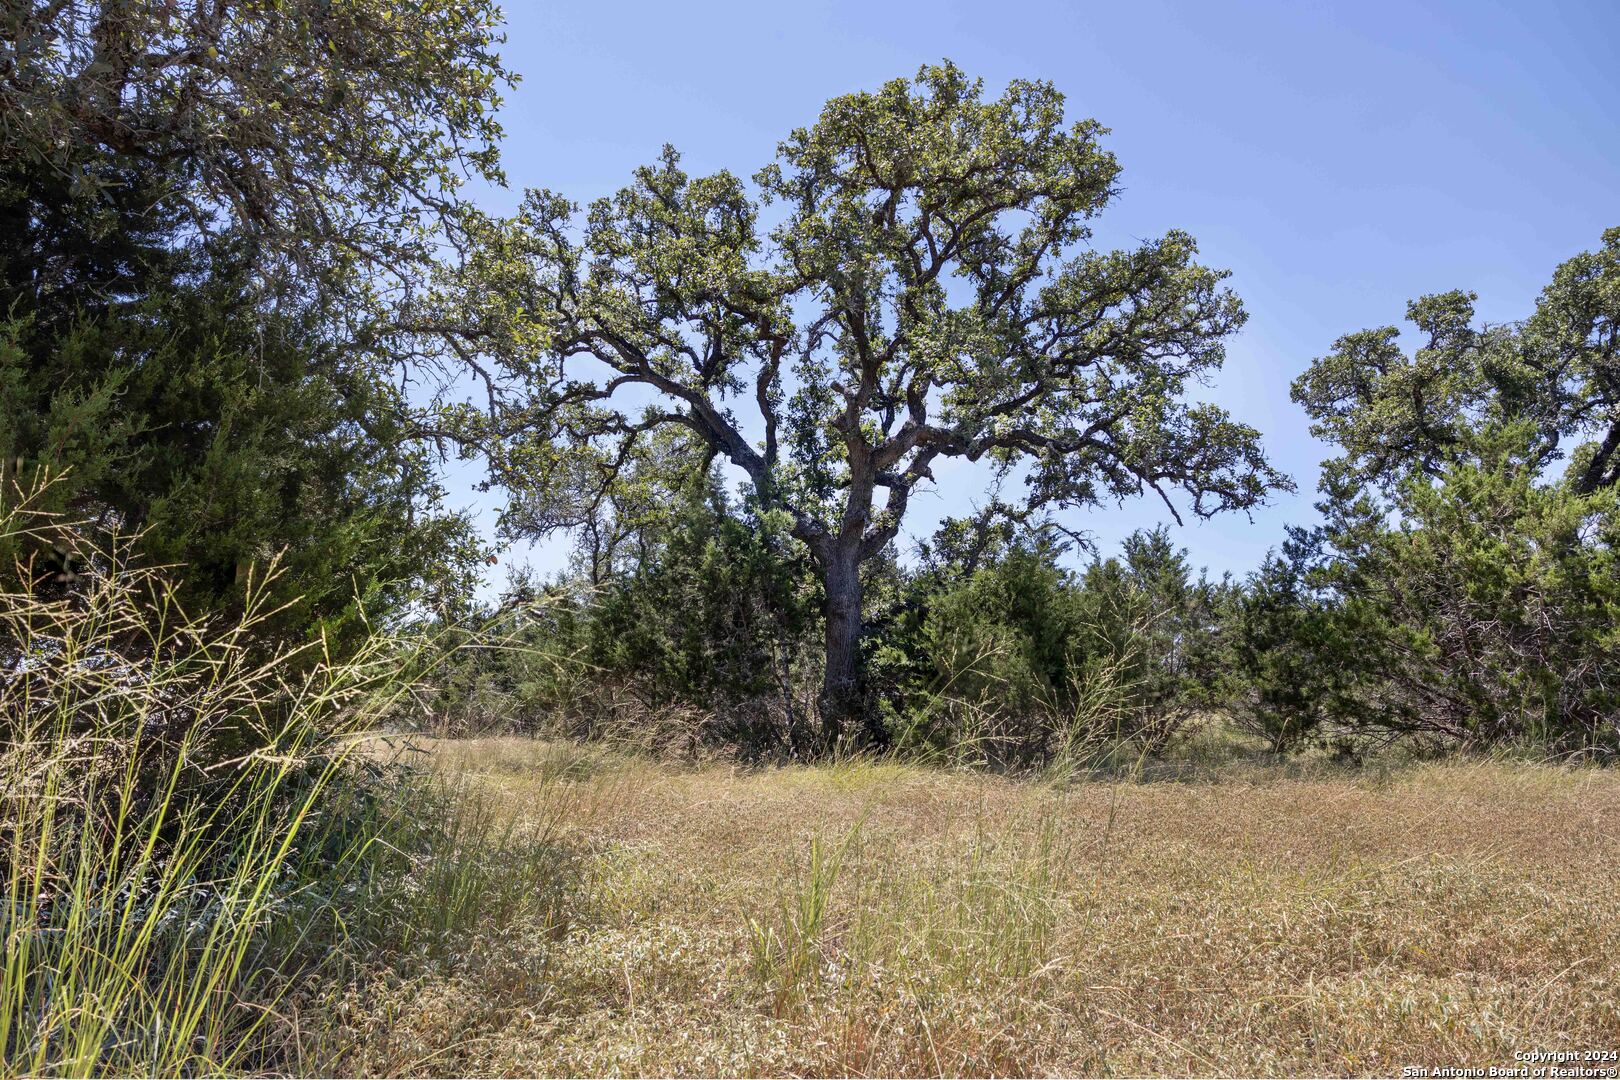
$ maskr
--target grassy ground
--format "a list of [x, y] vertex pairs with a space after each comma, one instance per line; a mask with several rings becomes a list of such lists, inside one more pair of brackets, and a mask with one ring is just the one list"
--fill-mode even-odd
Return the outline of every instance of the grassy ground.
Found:
[[1194, 759], [1143, 777], [1032, 782], [873, 763], [758, 771], [666, 767], [576, 747], [513, 738], [430, 744], [432, 766], [500, 822], [501, 864], [525, 895], [487, 904], [476, 921], [454, 923], [420, 961], [309, 999], [306, 1014], [325, 1017], [330, 1071], [393, 1074], [1398, 1074], [1402, 1065], [1511, 1065], [1515, 1050], [1620, 1049], [1620, 773], [1509, 763], [1418, 764], [1353, 771]]

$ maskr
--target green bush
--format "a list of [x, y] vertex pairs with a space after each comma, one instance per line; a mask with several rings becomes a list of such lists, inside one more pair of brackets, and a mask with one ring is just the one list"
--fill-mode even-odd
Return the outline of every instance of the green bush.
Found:
[[1310, 539], [1297, 534], [1279, 554], [1269, 555], [1262, 567], [1228, 597], [1222, 613], [1220, 667], [1214, 696], [1239, 727], [1265, 738], [1272, 752], [1285, 753], [1299, 748], [1320, 732], [1331, 715], [1343, 715], [1342, 695], [1353, 680], [1348, 674], [1352, 667], [1341, 654], [1352, 643], [1341, 635], [1342, 625], [1334, 606], [1309, 582]]
[[[247, 310], [240, 299], [241, 283], [230, 278], [163, 287], [141, 301], [47, 325], [31, 317], [0, 320], [0, 502], [16, 505], [23, 489], [30, 489], [32, 510], [75, 523], [99, 547], [115, 534], [150, 565], [169, 565], [180, 602], [192, 613], [242, 611], [250, 576], [272, 601], [253, 625], [254, 635], [286, 643], [323, 635], [330, 650], [354, 648], [371, 632], [366, 620], [400, 616], [425, 596], [433, 607], [455, 610], [470, 590], [479, 547], [465, 516], [439, 511], [440, 491], [426, 452], [403, 437], [398, 396], [378, 372], [335, 367], [311, 327]], [[0, 552], [0, 560], [32, 556], [66, 583], [80, 570], [41, 516], [29, 547]], [[262, 568], [278, 559], [281, 573], [267, 582]]]
[[712, 472], [689, 470], [660, 480], [667, 498], [630, 514], [621, 498], [617, 519], [599, 520], [586, 537], [614, 534], [614, 544], [581, 552], [572, 573], [545, 587], [523, 576], [513, 580], [478, 645], [465, 649], [438, 677], [434, 706], [440, 732], [521, 730], [634, 743], [650, 749], [687, 753], [721, 747], [753, 756], [788, 753], [809, 745], [811, 718], [803, 705], [817, 596], [805, 573], [802, 550], [768, 522], [728, 512], [728, 497]]
[[1620, 742], [1620, 518], [1613, 487], [1582, 494], [1563, 484], [1542, 484], [1538, 467], [1523, 453], [1530, 432], [1513, 426], [1494, 431], [1480, 459], [1448, 465], [1437, 480], [1412, 476], [1397, 487], [1388, 516], [1365, 500], [1339, 500], [1326, 534], [1331, 554], [1317, 575], [1338, 598], [1339, 631], [1326, 644], [1356, 676], [1356, 686], [1337, 711], [1346, 726], [1467, 744], [1529, 743], [1559, 751], [1613, 750]]
[[1161, 530], [1128, 537], [1121, 558], [1094, 559], [1079, 575], [1060, 566], [1061, 548], [1036, 536], [1009, 542], [971, 572], [957, 576], [946, 566], [918, 575], [910, 584], [910, 602], [873, 660], [893, 688], [886, 705], [899, 748], [958, 761], [1019, 768], [1060, 758], [1091, 757], [1128, 746], [1141, 753], [1160, 750], [1203, 705], [1214, 656], [1219, 586], [1191, 575], [1184, 556]]

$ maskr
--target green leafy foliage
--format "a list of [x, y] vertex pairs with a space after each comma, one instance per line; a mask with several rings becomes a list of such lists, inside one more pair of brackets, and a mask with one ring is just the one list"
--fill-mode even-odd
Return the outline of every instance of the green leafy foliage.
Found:
[[1614, 551], [1620, 528], [1613, 489], [1583, 494], [1566, 485], [1540, 483], [1537, 468], [1524, 460], [1530, 434], [1521, 426], [1496, 433], [1498, 449], [1475, 462], [1450, 465], [1437, 482], [1406, 480], [1391, 502], [1396, 522], [1349, 507], [1328, 527], [1333, 556], [1319, 572], [1322, 582], [1341, 596], [1341, 631], [1330, 640], [1360, 681], [1349, 718], [1359, 726], [1473, 743], [1523, 742], [1571, 750], [1611, 748], [1620, 740], [1620, 636], [1620, 567]]
[[[468, 174], [498, 181], [498, 87], [511, 79], [496, 56], [498, 11], [481, 0], [402, 4], [379, 0], [194, 5], [33, 2], [7, 6], [0, 20], [8, 46], [0, 77], [0, 500], [14, 505], [39, 477], [52, 478], [33, 510], [97, 533], [136, 535], [143, 558], [175, 565], [181, 603], [198, 614], [239, 606], [252, 568], [285, 551], [270, 618], [256, 623], [262, 633], [283, 638], [326, 632], [329, 648], [352, 649], [368, 631], [365, 618], [404, 615], [417, 598], [448, 615], [468, 590], [479, 551], [465, 520], [444, 510], [420, 413], [428, 374], [418, 332], [404, 333], [402, 302], [458, 227], [457, 189]], [[70, 587], [87, 571], [47, 536], [29, 563]]]
[[1240, 587], [1228, 591], [1220, 610], [1219, 672], [1214, 686], [1216, 699], [1239, 726], [1264, 737], [1273, 751], [1282, 754], [1299, 748], [1328, 727], [1327, 722], [1349, 717], [1348, 695], [1355, 683], [1356, 660], [1344, 653], [1355, 645], [1345, 631], [1330, 593], [1311, 574], [1317, 553], [1310, 536], [1297, 531], [1279, 554], [1274, 554]]
[[[1349, 335], [1295, 383], [1295, 397], [1345, 453], [1326, 466], [1322, 487], [1327, 524], [1311, 539], [1321, 553], [1307, 572], [1266, 570], [1251, 588], [1239, 662], [1272, 730], [1307, 729], [1332, 716], [1343, 729], [1456, 743], [1526, 742], [1573, 751], [1615, 748], [1620, 667], [1616, 645], [1616, 451], [1620, 449], [1620, 230], [1609, 230], [1599, 250], [1578, 255], [1558, 268], [1530, 318], [1510, 326], [1475, 327], [1471, 296], [1457, 292], [1423, 298], [1408, 308], [1425, 341], [1409, 358], [1400, 351], [1393, 327]], [[1281, 581], [1312, 593], [1287, 615], [1267, 611]], [[1281, 693], [1280, 681], [1314, 673], [1308, 693]], [[1561, 479], [1553, 467], [1568, 458]]]
[[802, 570], [784, 538], [762, 535], [730, 514], [727, 502], [713, 489], [688, 494], [688, 501], [678, 507], [660, 546], [620, 581], [607, 586], [596, 603], [590, 656], [596, 665], [644, 677], [653, 700], [744, 700], [776, 689], [776, 670], [792, 651], [791, 643], [807, 622]]
[[1329, 464], [1330, 479], [1388, 485], [1416, 471], [1435, 476], [1448, 461], [1468, 460], [1488, 451], [1478, 440], [1498, 424], [1528, 422], [1535, 435], [1521, 450], [1538, 467], [1567, 457], [1569, 483], [1582, 494], [1620, 483], [1620, 228], [1605, 231], [1599, 250], [1579, 254], [1558, 267], [1528, 320], [1504, 326], [1474, 326], [1473, 294], [1457, 291], [1423, 297], [1407, 306], [1423, 344], [1409, 356], [1400, 350], [1397, 327], [1366, 330], [1339, 338], [1332, 353], [1316, 361], [1294, 384], [1294, 396], [1316, 423], [1312, 433], [1338, 444], [1345, 453]]
[[[132, 540], [149, 564], [177, 566], [178, 602], [197, 613], [241, 607], [249, 580], [279, 556], [281, 571], [267, 598], [275, 614], [256, 625], [262, 634], [295, 639], [324, 628], [331, 649], [348, 649], [370, 632], [365, 618], [402, 614], [420, 597], [451, 615], [469, 591], [479, 544], [464, 517], [437, 509], [442, 495], [426, 453], [401, 436], [392, 407], [397, 392], [380, 378], [351, 370], [340, 377], [320, 362], [321, 350], [306, 327], [242, 312], [238, 293], [225, 281], [167, 289], [113, 312], [79, 318], [51, 336], [26, 318], [0, 324], [0, 500], [15, 506], [38, 477], [55, 478], [27, 503], [36, 521], [78, 525], [104, 540], [118, 533]], [[66, 586], [94, 566], [74, 563], [64, 532], [57, 543], [43, 533], [13, 552]]]
[[714, 470], [681, 466], [678, 455], [642, 459], [634, 472], [638, 487], [623, 478], [612, 501], [591, 509], [581, 530], [573, 570], [548, 587], [521, 576], [509, 587], [496, 620], [498, 645], [470, 650], [444, 676], [437, 703], [442, 723], [452, 730], [520, 729], [624, 740], [682, 752], [722, 749], [753, 755], [806, 752], [811, 740], [807, 713], [799, 701], [818, 598], [800, 547], [772, 522], [733, 504]]
[[[443, 323], [459, 323], [461, 348], [489, 361], [492, 416], [459, 409], [445, 418], [491, 446], [497, 476], [547, 524], [560, 486], [609, 483], [651, 431], [677, 426], [743, 471], [760, 514], [780, 514], [807, 551], [824, 593], [822, 717], [831, 746], [860, 711], [861, 571], [897, 538], [912, 494], [940, 458], [959, 457], [1024, 467], [1026, 507], [1085, 507], [1150, 492], [1185, 494], [1195, 515], [1250, 508], [1287, 481], [1266, 464], [1255, 431], [1186, 393], [1224, 360], [1224, 341], [1244, 321], [1222, 273], [1199, 265], [1194, 240], [1177, 231], [1128, 251], [1090, 251], [1090, 221], [1114, 199], [1118, 167], [1095, 120], [1065, 121], [1063, 97], [1048, 83], [1016, 80], [997, 98], [949, 62], [827, 104], [815, 124], [792, 132], [750, 185], [728, 172], [691, 177], [672, 148], [619, 192], [580, 209], [556, 194], [533, 190], [515, 217], [477, 222], [472, 256], [444, 277], [437, 300]], [[768, 204], [776, 227], [760, 224]]]
[[[875, 653], [873, 666], [892, 687], [887, 703], [902, 748], [957, 760], [1005, 766], [1028, 766], [1060, 758], [1095, 757], [1127, 746], [1140, 753], [1163, 749], [1204, 702], [1216, 655], [1216, 615], [1223, 587], [1193, 575], [1163, 529], [1128, 537], [1121, 558], [1093, 559], [1079, 574], [1060, 565], [1064, 548], [1037, 532], [994, 544], [990, 557], [965, 573], [945, 562], [908, 582], [908, 603]], [[946, 526], [947, 550], [954, 529]]]
[[[110, 218], [104, 206], [123, 201], [131, 180], [153, 208], [193, 236], [251, 236], [258, 286], [285, 295], [321, 293], [323, 301], [356, 314], [370, 312], [434, 258], [433, 238], [454, 227], [456, 192], [468, 174], [498, 181], [499, 90], [514, 80], [498, 57], [500, 11], [487, 0], [248, 0], [227, 4], [22, 1], [0, 13], [0, 36], [10, 45], [0, 76], [0, 156], [11, 166], [62, 186], [72, 217]], [[41, 252], [54, 277], [72, 271], [57, 252]], [[105, 232], [115, 249], [125, 242], [113, 228]]]

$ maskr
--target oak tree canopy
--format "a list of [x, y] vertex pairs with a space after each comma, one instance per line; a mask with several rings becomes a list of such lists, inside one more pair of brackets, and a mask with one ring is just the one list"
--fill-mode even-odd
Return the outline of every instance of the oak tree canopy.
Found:
[[825, 592], [826, 666], [820, 703], [829, 738], [837, 738], [860, 711], [861, 566], [897, 537], [911, 498], [941, 459], [955, 457], [1024, 469], [1024, 509], [1080, 508], [1150, 492], [1200, 517], [1253, 507], [1286, 480], [1266, 463], [1255, 430], [1185, 392], [1222, 363], [1225, 342], [1245, 316], [1222, 273], [1198, 264], [1193, 238], [1177, 231], [1122, 252], [1091, 249], [1091, 221], [1117, 196], [1119, 168], [1096, 121], [1064, 122], [1064, 97], [1047, 82], [1015, 81], [997, 98], [949, 62], [828, 103], [813, 126], [793, 131], [750, 184], [728, 172], [690, 177], [671, 148], [618, 192], [581, 209], [556, 193], [531, 190], [517, 215], [474, 224], [468, 259], [443, 280], [436, 300], [462, 354], [486, 376], [489, 407], [448, 417], [490, 444], [495, 472], [517, 495], [510, 521], [537, 531], [565, 520], [583, 493], [607, 493], [638, 442], [662, 427], [682, 429], [706, 455], [723, 457], [745, 473], [755, 508], [779, 516], [808, 550]]

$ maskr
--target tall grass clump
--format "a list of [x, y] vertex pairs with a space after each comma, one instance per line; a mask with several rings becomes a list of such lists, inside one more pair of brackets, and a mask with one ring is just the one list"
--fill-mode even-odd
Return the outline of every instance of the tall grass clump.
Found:
[[823, 942], [831, 899], [846, 852], [858, 841], [860, 826], [858, 822], [839, 844], [829, 846], [819, 834], [811, 838], [806, 866], [794, 875], [792, 888], [778, 898], [774, 919], [768, 921], [750, 917], [748, 923], [755, 973], [771, 988], [778, 1009], [801, 994], [807, 983], [815, 979], [823, 962]]
[[1032, 1071], [1013, 1032], [1051, 1017], [1066, 993], [1067, 958], [1060, 953], [1060, 924], [1077, 885], [1074, 848], [1054, 813], [1042, 812], [980, 823], [971, 834], [925, 851], [879, 828], [863, 839], [864, 817], [836, 844], [814, 835], [803, 858], [791, 862], [769, 909], [747, 920], [756, 984], [767, 993], [771, 1014], [798, 1025], [824, 1055], [813, 1070], [833, 1075], [908, 1075], [898, 1062], [922, 1063], [922, 1072], [943, 1075], [1024, 1075]]
[[[273, 613], [263, 601], [265, 577], [248, 577], [241, 614], [221, 622], [188, 617], [162, 573], [130, 566], [121, 549], [64, 553], [73, 531], [31, 512], [25, 499], [0, 513], [0, 550], [13, 556], [0, 599], [0, 863], [6, 889], [0, 912], [0, 1070], [8, 1075], [193, 1074], [264, 1068], [278, 996], [297, 954], [269, 931], [321, 875], [331, 879], [366, 853], [365, 831], [345, 828], [339, 808], [352, 805], [356, 736], [379, 725], [409, 688], [400, 644], [378, 635], [342, 661], [327, 655], [320, 639], [299, 648], [269, 646], [256, 631]], [[41, 573], [36, 552], [55, 562], [77, 570]]]

